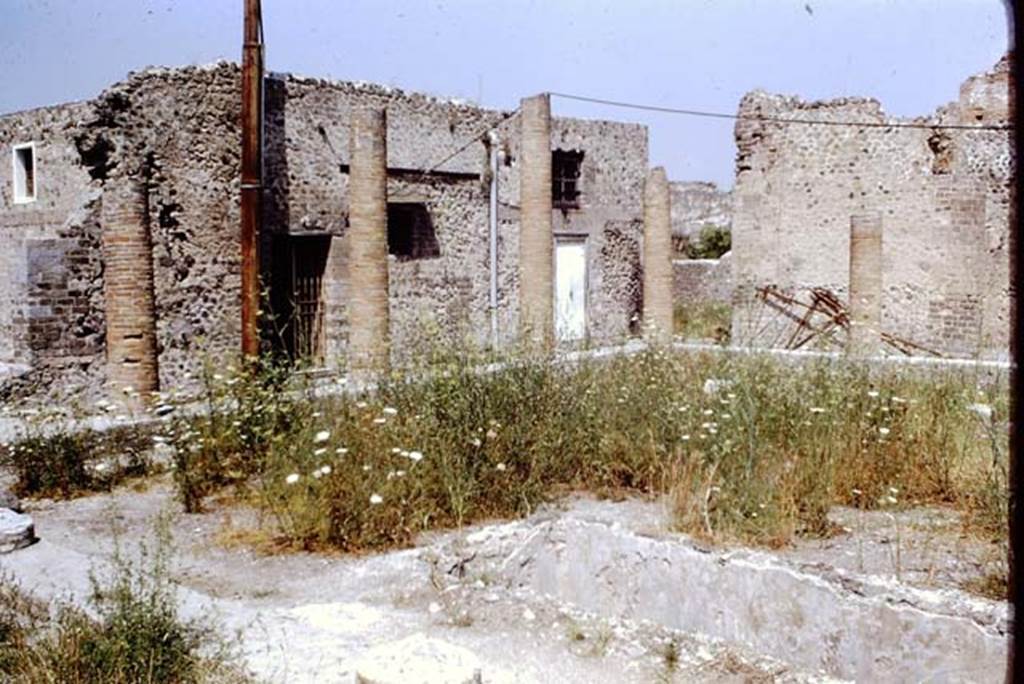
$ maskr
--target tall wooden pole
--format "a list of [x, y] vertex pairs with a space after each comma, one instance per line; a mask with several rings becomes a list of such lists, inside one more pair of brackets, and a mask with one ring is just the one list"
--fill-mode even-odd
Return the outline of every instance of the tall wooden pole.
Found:
[[263, 80], [264, 70], [263, 37], [260, 0], [244, 0], [245, 4], [242, 67], [242, 98], [241, 119], [242, 129], [240, 234], [241, 256], [241, 330], [242, 352], [245, 357], [255, 357], [259, 350], [258, 315], [260, 297], [259, 288], [259, 239], [262, 220], [263, 164], [262, 156], [263, 110]]

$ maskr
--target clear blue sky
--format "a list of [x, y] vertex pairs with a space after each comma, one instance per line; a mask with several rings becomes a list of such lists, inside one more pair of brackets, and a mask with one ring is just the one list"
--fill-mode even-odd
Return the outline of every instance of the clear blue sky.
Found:
[[[1007, 48], [1006, 14], [998, 0], [263, 0], [269, 69], [315, 76], [368, 81], [478, 101], [488, 107], [513, 108], [520, 97], [547, 89], [667, 106], [734, 112], [741, 96], [755, 87], [814, 99], [848, 95], [870, 95], [880, 99], [887, 112], [899, 115], [923, 114], [956, 97], [958, 85], [966, 76], [991, 66]], [[150, 65], [194, 64], [239, 57], [242, 0], [0, 0], [0, 113], [93, 96], [131, 70]], [[735, 154], [731, 122], [661, 115], [555, 100], [555, 114], [637, 121], [650, 125], [652, 163], [665, 165], [673, 179], [709, 179], [731, 187]]]

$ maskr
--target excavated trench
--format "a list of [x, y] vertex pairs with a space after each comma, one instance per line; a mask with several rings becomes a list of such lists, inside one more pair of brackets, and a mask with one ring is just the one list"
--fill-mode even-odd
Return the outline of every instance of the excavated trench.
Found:
[[[935, 539], [926, 557], [907, 532], [902, 582], [876, 563], [892, 542], [870, 534], [777, 553], [740, 549], [711, 549], [670, 531], [662, 505], [638, 501], [608, 502], [581, 497], [542, 510], [527, 519], [426, 535], [415, 548], [361, 557], [301, 553], [262, 555], [245, 546], [224, 543], [252, 521], [237, 508], [172, 518], [179, 597], [184, 615], [214, 619], [226, 635], [237, 633], [244, 663], [265, 681], [403, 682], [414, 672], [425, 681], [539, 682], [764, 681], [998, 681], [1002, 676], [1006, 651], [1007, 605], [973, 597], [955, 587], [960, 572], [982, 551], [963, 544], [954, 559], [944, 538]], [[30, 592], [48, 600], [68, 595], [81, 602], [89, 593], [89, 570], [103, 568], [118, 527], [123, 540], [142, 536], [158, 512], [173, 509], [170, 486], [163, 482], [142, 493], [128, 490], [65, 502], [36, 502], [29, 506], [41, 542], [0, 558], [0, 566]]]

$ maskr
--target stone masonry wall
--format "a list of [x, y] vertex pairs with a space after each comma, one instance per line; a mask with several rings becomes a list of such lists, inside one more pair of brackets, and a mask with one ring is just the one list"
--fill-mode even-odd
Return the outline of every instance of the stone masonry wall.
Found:
[[[76, 137], [82, 117], [88, 116], [89, 104], [78, 103], [14, 113], [0, 117], [0, 317], [0, 365], [10, 370], [0, 373], [0, 399], [35, 391], [50, 397], [64, 385], [87, 391], [102, 372], [104, 326], [102, 266], [99, 251], [99, 192], [77, 150]], [[36, 201], [14, 204], [11, 155], [14, 144], [35, 143]]]
[[[342, 364], [347, 340], [345, 255], [340, 243], [346, 229], [348, 174], [348, 113], [354, 105], [382, 106], [388, 110], [389, 201], [422, 201], [429, 209], [439, 245], [439, 256], [413, 260], [390, 258], [391, 336], [395, 352], [401, 355], [427, 341], [488, 343], [489, 334], [488, 197], [489, 175], [487, 148], [483, 141], [470, 142], [494, 126], [504, 161], [499, 165], [498, 304], [499, 334], [503, 343], [516, 339], [518, 317], [519, 125], [514, 115], [379, 86], [275, 75], [268, 84], [268, 231], [331, 234], [332, 240], [327, 276], [327, 362]], [[647, 162], [647, 129], [638, 125], [553, 118], [551, 149], [582, 149], [585, 153], [581, 171], [581, 209], [553, 212], [555, 235], [587, 236], [589, 331], [593, 340], [610, 339], [628, 334], [639, 305], [639, 247], [642, 233], [641, 208], [642, 182]], [[425, 169], [438, 172], [424, 177]]]
[[721, 304], [731, 304], [733, 295], [732, 253], [728, 252], [719, 259], [673, 259], [673, 296], [675, 304], [683, 304], [687, 305], [708, 303]]
[[[947, 355], [1005, 355], [1008, 346], [1010, 281], [1008, 252], [1009, 188], [1013, 171], [1011, 134], [1007, 131], [932, 129], [933, 124], [999, 124], [1008, 122], [1008, 66], [1005, 58], [990, 71], [966, 81], [957, 100], [931, 116], [911, 120], [921, 128], [827, 126], [737, 120], [737, 174], [734, 192], [733, 255], [737, 288], [732, 339], [761, 346], [779, 338], [779, 329], [793, 324], [756, 301], [754, 288], [772, 286], [799, 298], [811, 287], [826, 287], [843, 299], [847, 298], [850, 215], [873, 211], [881, 213], [883, 236], [883, 331]], [[756, 91], [743, 97], [740, 115], [838, 121], [903, 122], [885, 115], [878, 102], [864, 97], [812, 102]]]
[[[38, 202], [16, 206], [11, 201], [11, 163], [0, 165], [0, 367], [45, 369], [73, 366], [92, 380], [61, 383], [62, 394], [98, 390], [105, 379], [105, 332], [100, 210], [105, 185], [123, 170], [145, 178], [151, 238], [159, 381], [164, 390], [194, 383], [203, 362], [235, 356], [239, 342], [238, 210], [239, 196], [239, 67], [229, 62], [200, 67], [152, 68], [130, 75], [89, 102], [0, 116], [0, 152], [24, 141], [37, 141]], [[439, 248], [438, 256], [416, 259], [389, 258], [392, 348], [400, 355], [430, 339], [489, 341], [488, 193], [489, 173], [486, 143], [472, 140], [496, 126], [502, 159], [499, 171], [499, 323], [503, 342], [514, 339], [517, 328], [518, 188], [518, 123], [511, 114], [377, 86], [271, 74], [267, 79], [263, 283], [270, 286], [277, 235], [329, 236], [324, 277], [326, 364], [343, 367], [347, 342], [347, 264], [343, 242], [348, 220], [348, 120], [352, 106], [382, 106], [388, 111], [388, 201], [424, 203], [429, 209]], [[628, 334], [639, 309], [642, 184], [647, 165], [647, 135], [644, 126], [555, 118], [552, 127], [552, 149], [583, 149], [581, 209], [555, 212], [555, 233], [588, 238], [590, 339], [605, 340]]]

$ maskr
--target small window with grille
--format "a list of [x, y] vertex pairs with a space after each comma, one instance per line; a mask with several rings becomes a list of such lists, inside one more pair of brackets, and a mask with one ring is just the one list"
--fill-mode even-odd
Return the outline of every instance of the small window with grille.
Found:
[[14, 204], [36, 201], [36, 178], [35, 147], [34, 143], [27, 143], [13, 147], [13, 194]]
[[579, 186], [582, 162], [584, 155], [583, 151], [571, 150], [555, 150], [552, 154], [552, 198], [554, 207], [562, 209], [579, 209], [580, 190]]

